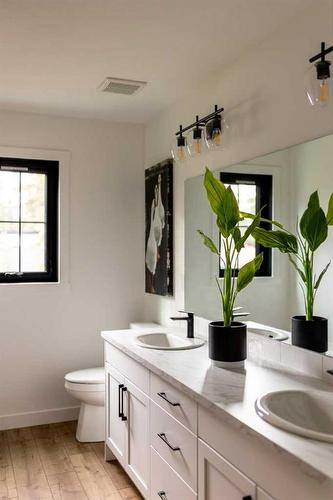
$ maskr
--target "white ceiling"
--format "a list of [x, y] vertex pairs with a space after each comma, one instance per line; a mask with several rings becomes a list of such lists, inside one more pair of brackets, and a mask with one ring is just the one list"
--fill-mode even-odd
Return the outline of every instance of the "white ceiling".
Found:
[[[252, 46], [265, 38], [280, 25], [314, 3], [314, 0], [11, 0], [0, 0], [0, 108], [17, 110], [138, 122], [146, 122], [155, 113], [172, 103], [190, 88], [194, 87], [204, 76], [238, 57]], [[99, 93], [96, 89], [106, 76], [148, 81], [148, 86], [134, 96], [125, 96]]]

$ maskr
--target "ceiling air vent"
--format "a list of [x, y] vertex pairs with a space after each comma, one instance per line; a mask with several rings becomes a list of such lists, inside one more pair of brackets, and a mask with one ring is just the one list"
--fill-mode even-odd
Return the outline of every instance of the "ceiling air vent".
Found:
[[130, 80], [108, 77], [107, 77], [100, 86], [98, 89], [104, 92], [127, 95], [131, 95], [137, 92], [145, 86], [148, 82]]

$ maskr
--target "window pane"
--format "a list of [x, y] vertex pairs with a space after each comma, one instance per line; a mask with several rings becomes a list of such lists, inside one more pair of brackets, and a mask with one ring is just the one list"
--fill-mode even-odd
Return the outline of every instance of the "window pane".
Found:
[[45, 222], [45, 198], [46, 176], [45, 174], [27, 173], [21, 173], [21, 215], [22, 221], [32, 221]]
[[239, 206], [241, 211], [250, 213], [255, 214], [256, 212], [256, 186], [254, 185], [241, 184], [240, 186], [239, 184]]
[[[240, 268], [245, 264], [250, 261], [254, 259], [256, 255], [256, 251], [255, 242], [254, 238], [251, 235], [247, 240], [245, 244], [243, 249], [240, 251], [238, 263], [238, 268]], [[246, 228], [241, 228], [241, 232], [243, 236], [244, 233]]]
[[46, 272], [45, 263], [45, 253], [46, 249], [45, 238], [45, 224], [39, 223], [35, 223], [31, 224], [27, 223], [22, 223], [21, 230], [21, 272]]
[[12, 172], [0, 171], [0, 201], [1, 199], [0, 208], [0, 221], [19, 221], [19, 178], [20, 174], [16, 172]]
[[11, 272], [19, 272], [19, 224], [15, 223], [0, 223], [0, 273]]

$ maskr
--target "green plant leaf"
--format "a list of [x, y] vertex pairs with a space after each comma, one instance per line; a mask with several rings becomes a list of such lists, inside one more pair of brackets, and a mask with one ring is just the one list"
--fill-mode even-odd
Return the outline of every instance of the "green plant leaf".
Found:
[[296, 263], [289, 253], [289, 259], [291, 263], [294, 267], [302, 280], [306, 285], [307, 281], [306, 277], [304, 273]]
[[333, 225], [333, 192], [330, 197], [328, 205], [328, 209], [326, 217], [327, 224], [329, 225]]
[[253, 279], [257, 270], [259, 269], [262, 263], [263, 259], [263, 253], [260, 253], [251, 261], [247, 263], [239, 269], [237, 280], [237, 292], [239, 292], [245, 288]]
[[321, 272], [319, 275], [319, 276], [315, 283], [314, 288], [314, 289], [318, 289], [322, 279], [329, 267], [331, 263], [330, 261]]
[[[260, 218], [260, 222], [268, 223], [280, 228], [281, 229], [283, 229], [283, 225], [277, 221], [268, 219], [261, 217]], [[247, 212], [240, 211], [240, 216], [243, 220], [245, 218], [254, 219], [256, 216], [256, 214], [252, 214]]]
[[300, 221], [300, 232], [307, 242], [311, 251], [315, 251], [326, 239], [328, 234], [327, 222], [326, 217], [324, 211], [319, 207], [319, 202], [318, 191], [312, 193], [309, 200], [307, 209], [305, 211]]
[[226, 189], [223, 183], [217, 179], [211, 171], [206, 167], [204, 179], [204, 186], [206, 190], [208, 200], [213, 211], [219, 217], [220, 208], [223, 202], [225, 195]]
[[235, 241], [235, 246], [238, 253], [243, 248], [245, 243], [247, 240], [252, 234], [255, 229], [255, 228], [259, 226], [261, 217], [259, 212], [253, 220], [251, 224], [249, 225], [245, 231], [243, 236], [236, 242]]
[[206, 235], [200, 230], [197, 230], [197, 231], [200, 235], [202, 237], [204, 245], [212, 251], [212, 253], [219, 255], [219, 252], [216, 246], [212, 240], [211, 238], [210, 238]]
[[279, 249], [283, 253], [287, 253], [296, 254], [298, 250], [297, 238], [295, 236], [280, 230], [273, 231], [269, 231], [259, 227], [256, 227], [253, 232], [253, 236], [258, 243], [265, 247], [270, 248], [275, 248]]
[[234, 241], [235, 246], [237, 249], [237, 245], [241, 238], [241, 234], [240, 230], [238, 226], [236, 226], [232, 232], [232, 236]]

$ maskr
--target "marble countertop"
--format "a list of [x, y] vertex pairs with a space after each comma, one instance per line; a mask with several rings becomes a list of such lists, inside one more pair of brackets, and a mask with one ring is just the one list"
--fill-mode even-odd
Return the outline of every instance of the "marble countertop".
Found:
[[153, 372], [188, 394], [202, 406], [223, 417], [230, 416], [233, 424], [240, 426], [242, 430], [253, 434], [266, 442], [273, 443], [278, 452], [285, 453], [299, 460], [305, 472], [316, 476], [320, 479], [328, 478], [333, 480], [333, 445], [301, 437], [272, 426], [261, 419], [256, 413], [254, 404], [257, 398], [268, 392], [279, 390], [301, 389], [326, 391], [333, 392], [333, 387], [319, 379], [306, 376], [290, 369], [277, 365], [260, 362], [246, 361], [245, 369], [241, 371], [232, 371], [211, 366], [207, 351], [207, 344], [197, 349], [178, 351], [165, 351], [142, 348], [135, 344], [135, 339], [138, 333], [152, 333], [158, 331], [167, 331], [180, 335], [185, 335], [173, 329], [159, 327], [159, 328], [140, 330], [118, 330], [101, 332], [103, 339], [110, 343]]

